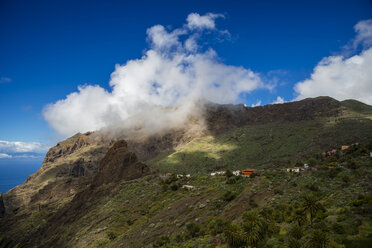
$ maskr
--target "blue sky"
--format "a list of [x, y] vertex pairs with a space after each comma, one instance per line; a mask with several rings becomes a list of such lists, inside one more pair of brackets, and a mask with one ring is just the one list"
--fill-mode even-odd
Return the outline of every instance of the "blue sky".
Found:
[[[56, 118], [46, 121], [42, 111], [47, 105], [55, 103], [71, 93], [76, 92], [79, 85], [97, 85], [110, 92], [110, 74], [115, 71], [115, 64], [124, 64], [129, 60], [140, 59], [155, 44], [147, 34], [147, 30], [157, 24], [163, 25], [168, 33], [187, 25], [186, 19], [190, 13], [197, 13], [201, 16], [211, 13], [222, 15], [212, 19], [217, 28], [204, 28], [208, 31], [194, 30], [194, 34], [200, 35], [198, 42], [203, 52], [212, 47], [218, 56], [212, 59], [222, 64], [245, 68], [255, 73], [266, 87], [257, 87], [250, 91], [240, 93], [238, 101], [250, 106], [259, 102], [263, 105], [273, 103], [279, 96], [286, 101], [294, 100], [299, 94], [303, 97], [329, 93], [323, 88], [310, 91], [307, 86], [323, 85], [328, 80], [311, 80], [293, 90], [296, 84], [310, 78], [313, 71], [321, 60], [329, 56], [340, 56], [341, 62], [327, 62], [323, 69], [333, 71], [349, 63], [345, 60], [356, 55], [351, 61], [359, 65], [350, 69], [352, 73], [360, 73], [359, 57], [367, 61], [363, 52], [368, 52], [370, 47], [369, 22], [361, 23], [359, 31], [354, 27], [361, 21], [372, 19], [372, 2], [367, 0], [346, 1], [162, 1], [12, 1], [2, 0], [0, 7], [0, 141], [39, 142], [35, 149], [26, 152], [39, 152], [44, 143], [52, 145], [65, 136], [56, 130]], [[340, 88], [334, 98], [354, 97], [368, 103], [369, 99], [359, 94], [344, 96], [345, 88]], [[18, 153], [14, 150], [0, 150], [0, 154]], [[371, 81], [364, 81], [365, 85], [372, 85]], [[53, 114], [57, 115], [61, 113], [54, 109]]]

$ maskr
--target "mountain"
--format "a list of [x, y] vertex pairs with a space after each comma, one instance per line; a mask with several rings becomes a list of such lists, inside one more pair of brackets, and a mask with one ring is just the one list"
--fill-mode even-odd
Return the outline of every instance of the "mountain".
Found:
[[[0, 201], [0, 247], [122, 247], [180, 247], [184, 245], [215, 244], [210, 247], [227, 247], [229, 240], [228, 231], [219, 226], [223, 224], [236, 229], [249, 211], [263, 211], [267, 208], [273, 209], [275, 219], [269, 219], [274, 231], [266, 239], [264, 247], [281, 247], [291, 226], [293, 211], [300, 206], [299, 200], [304, 192], [319, 194], [323, 206], [328, 207], [318, 221], [331, 226], [338, 222], [346, 230], [348, 222], [355, 229], [339, 234], [329, 231], [336, 246], [359, 237], [362, 242], [367, 242], [372, 226], [368, 220], [370, 216], [368, 199], [372, 186], [371, 162], [368, 156], [369, 143], [372, 139], [372, 107], [354, 100], [340, 102], [328, 97], [319, 97], [295, 102], [250, 108], [243, 105], [219, 105], [208, 102], [203, 108], [203, 118], [199, 120], [194, 117], [183, 127], [148, 137], [128, 137], [123, 133], [117, 133], [113, 136], [98, 132], [79, 133], [59, 143], [47, 152], [40, 171], [28, 177], [25, 183], [16, 187], [3, 195]], [[209, 173], [218, 170], [239, 170], [248, 168], [259, 170], [259, 176], [252, 178], [230, 177], [210, 177]], [[286, 173], [285, 168], [301, 165], [305, 162], [323, 170], [314, 170], [295, 175]], [[355, 206], [345, 207], [361, 197], [366, 213], [353, 213]], [[359, 144], [348, 154], [339, 151], [342, 145]], [[338, 148], [337, 154], [325, 158], [320, 153]], [[181, 177], [167, 176], [167, 173], [190, 175]], [[335, 175], [331, 168], [340, 165]], [[355, 224], [349, 222], [356, 218], [360, 221]], [[182, 185], [189, 185], [189, 190], [182, 189]]]

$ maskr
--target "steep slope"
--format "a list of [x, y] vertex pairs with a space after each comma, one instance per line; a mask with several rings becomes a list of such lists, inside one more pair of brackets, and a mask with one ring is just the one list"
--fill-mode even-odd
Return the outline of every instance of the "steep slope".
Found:
[[367, 142], [372, 139], [372, 107], [353, 100], [350, 106], [350, 101], [340, 102], [328, 97], [320, 97], [313, 99], [306, 99], [302, 101], [283, 104], [270, 105], [262, 107], [248, 108], [241, 105], [236, 106], [212, 105], [207, 111], [207, 118], [209, 133], [205, 136], [193, 140], [169, 154], [162, 154], [145, 162], [163, 173], [169, 172], [201, 174], [221, 169], [268, 168], [274, 168], [288, 163], [292, 160], [297, 160], [310, 154], [318, 153], [345, 144], [351, 144], [357, 142]]
[[[168, 207], [179, 209], [175, 214], [182, 225], [173, 232], [179, 231], [186, 222], [202, 216], [212, 216], [213, 209], [208, 209], [208, 213], [194, 206], [205, 205], [207, 199], [217, 201], [223, 192], [218, 180], [210, 185], [203, 177], [209, 172], [215, 170], [253, 168], [270, 170], [286, 166], [314, 154], [347, 144], [358, 142], [364, 143], [372, 139], [372, 107], [355, 101], [339, 102], [327, 96], [295, 102], [252, 108], [243, 106], [206, 104], [204, 111], [204, 126], [198, 121], [192, 130], [182, 128], [153, 136], [116, 142], [126, 134], [108, 138], [100, 133], [78, 134], [58, 144], [49, 151], [40, 170], [29, 177], [25, 183], [4, 194], [6, 217], [0, 220], [0, 238], [5, 237], [0, 243], [0, 247], [17, 243], [24, 247], [71, 247], [93, 246], [98, 245], [92, 239], [106, 238], [106, 228], [116, 234], [125, 232], [125, 236], [112, 243], [113, 248], [123, 246], [118, 240], [125, 240], [132, 243], [129, 247], [141, 247], [143, 239], [152, 241], [165, 230], [161, 227], [156, 231], [146, 226], [158, 222], [163, 222], [167, 215], [163, 208]], [[151, 175], [150, 169], [157, 170], [162, 174], [167, 172], [180, 173], [190, 173], [195, 177], [190, 181], [186, 180], [181, 183], [199, 184], [204, 190], [171, 206], [175, 195], [163, 194], [158, 175]], [[238, 216], [242, 212], [238, 201], [234, 216]], [[188, 201], [196, 208], [189, 215]], [[140, 240], [136, 240], [136, 235], [141, 232], [146, 232]], [[247, 183], [242, 189], [248, 190], [246, 194], [250, 195]], [[216, 192], [210, 189], [217, 186]]]

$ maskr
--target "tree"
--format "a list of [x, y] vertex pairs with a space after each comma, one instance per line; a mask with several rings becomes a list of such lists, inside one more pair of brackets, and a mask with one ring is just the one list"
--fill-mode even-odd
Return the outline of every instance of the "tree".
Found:
[[244, 247], [246, 244], [245, 234], [241, 228], [239, 226], [235, 224], [232, 224], [228, 226], [224, 232], [224, 235], [228, 244], [232, 247]]
[[294, 221], [300, 226], [304, 223], [306, 222], [306, 215], [305, 211], [304, 211], [301, 209], [296, 209], [292, 214], [292, 220]]
[[317, 229], [315, 230], [314, 230], [307, 244], [307, 247], [316, 248], [325, 248], [329, 247], [330, 243], [330, 239], [327, 233], [321, 230]]
[[310, 214], [310, 225], [313, 226], [313, 219], [316, 213], [321, 209], [322, 209], [322, 205], [319, 202], [318, 198], [314, 195], [305, 195], [302, 200], [303, 200], [302, 205], [304, 210]]
[[265, 239], [268, 229], [268, 222], [254, 211], [251, 211], [246, 213], [243, 217], [243, 229], [245, 234], [245, 238], [248, 244], [252, 247], [257, 247], [259, 242]]

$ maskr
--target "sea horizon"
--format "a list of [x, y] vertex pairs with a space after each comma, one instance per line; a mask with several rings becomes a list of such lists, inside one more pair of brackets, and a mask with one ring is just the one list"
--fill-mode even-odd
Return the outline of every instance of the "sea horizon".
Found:
[[18, 185], [23, 184], [29, 176], [39, 170], [42, 164], [42, 160], [35, 160], [29, 161], [25, 160], [21, 160], [13, 161], [15, 160], [0, 161], [0, 193], [4, 194], [10, 190]]

